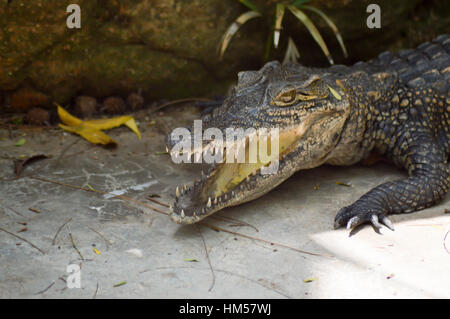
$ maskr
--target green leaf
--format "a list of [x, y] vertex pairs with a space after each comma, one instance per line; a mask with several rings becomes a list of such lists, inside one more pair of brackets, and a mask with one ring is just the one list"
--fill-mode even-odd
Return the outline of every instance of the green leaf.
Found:
[[275, 49], [276, 48], [279, 47], [278, 46], [280, 35], [282, 27], [282, 22], [285, 10], [285, 6], [282, 4], [278, 4], [276, 5], [275, 18], [274, 37], [273, 41]]
[[12, 119], [11, 118], [10, 123], [15, 125], [19, 125], [23, 124], [23, 118], [21, 117], [16, 117]]
[[293, 1], [292, 5], [298, 8], [301, 8], [304, 3], [310, 2], [310, 0], [297, 0]]
[[264, 58], [265, 61], [268, 61], [270, 58], [272, 50], [273, 44], [273, 42], [274, 34], [273, 29], [269, 34], [266, 45], [265, 53]]
[[219, 51], [219, 55], [222, 60], [223, 56], [223, 55], [229, 44], [232, 38], [242, 25], [254, 18], [259, 17], [262, 15], [258, 12], [254, 11], [247, 11], [241, 15], [232, 23], [224, 34], [221, 41], [218, 49]]
[[322, 37], [320, 33], [308, 16], [306, 15], [300, 10], [292, 5], [289, 5], [288, 8], [305, 26], [308, 30], [314, 39], [318, 44], [319, 45], [326, 56], [330, 64], [334, 64], [334, 62], [328, 49], [325, 42]]
[[86, 183], [83, 185], [83, 189], [85, 186], [88, 188], [92, 191], [96, 191], [95, 190], [90, 184]]
[[128, 283], [125, 281], [123, 281], [114, 285], [113, 286], [114, 288], [122, 286]]
[[184, 260], [184, 261], [189, 262], [199, 262], [197, 259], [193, 258], [187, 258], [185, 259]]
[[251, 10], [257, 12], [259, 12], [256, 6], [253, 4], [248, 0], [239, 0], [240, 4], [241, 3]]
[[289, 36], [288, 44], [282, 64], [284, 65], [288, 63], [298, 63], [298, 59], [300, 56], [300, 54], [292, 38], [290, 37]]
[[18, 140], [14, 145], [14, 146], [19, 147], [23, 146], [26, 142], [26, 139], [24, 138], [22, 138]]
[[314, 7], [307, 5], [306, 5], [301, 8], [314, 12], [323, 18], [325, 21], [333, 31], [340, 45], [342, 50], [345, 57], [348, 57], [348, 53], [343, 41], [343, 39], [337, 27], [331, 19], [322, 11]]

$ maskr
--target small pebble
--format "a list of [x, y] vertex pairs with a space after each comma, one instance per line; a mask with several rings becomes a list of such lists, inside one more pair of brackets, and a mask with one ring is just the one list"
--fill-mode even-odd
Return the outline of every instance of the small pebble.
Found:
[[42, 93], [29, 88], [22, 88], [12, 93], [10, 97], [10, 105], [13, 112], [26, 112], [30, 110], [35, 107], [46, 107], [49, 103], [49, 97]]
[[103, 107], [101, 108], [101, 112], [105, 112], [104, 113], [113, 115], [114, 114], [120, 114], [124, 113], [126, 109], [126, 105], [123, 99], [119, 97], [110, 97], [106, 99], [105, 99], [103, 103]]
[[79, 115], [84, 118], [92, 117], [92, 115], [96, 113], [97, 107], [97, 101], [94, 97], [86, 96], [79, 96], [76, 98], [75, 105], [75, 111], [77, 115]]
[[25, 118], [26, 122], [27, 123], [33, 125], [40, 125], [49, 124], [50, 119], [50, 115], [48, 111], [41, 108], [32, 108], [32, 109], [28, 111]]
[[126, 101], [128, 106], [134, 111], [141, 109], [144, 105], [144, 99], [140, 94], [136, 93], [132, 92], [134, 93], [129, 94]]

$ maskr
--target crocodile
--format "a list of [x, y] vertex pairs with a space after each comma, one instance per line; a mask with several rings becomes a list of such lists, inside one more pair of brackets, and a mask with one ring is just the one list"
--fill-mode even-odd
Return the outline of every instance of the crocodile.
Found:
[[[170, 216], [173, 221], [183, 224], [194, 223], [224, 208], [253, 200], [267, 193], [298, 171], [317, 167], [323, 164], [343, 166], [355, 164], [366, 158], [374, 151], [408, 172], [408, 177], [379, 185], [365, 194], [352, 204], [339, 210], [334, 221], [334, 228], [346, 227], [352, 229], [359, 225], [369, 223], [378, 231], [384, 226], [394, 230], [393, 224], [387, 216], [391, 214], [409, 213], [429, 207], [445, 198], [450, 184], [450, 169], [447, 162], [450, 152], [450, 35], [444, 34], [413, 49], [403, 50], [396, 53], [385, 52], [366, 62], [359, 62], [351, 66], [335, 65], [325, 68], [314, 68], [296, 64], [281, 65], [277, 60], [265, 64], [260, 70], [239, 72], [237, 82], [221, 105], [202, 118], [202, 133], [208, 128], [217, 128], [223, 132], [228, 128], [254, 129], [258, 131], [273, 128], [278, 128], [278, 157], [256, 162], [233, 162], [219, 161], [210, 165], [209, 171], [193, 182], [176, 188], [175, 197]], [[203, 152], [217, 146], [212, 139], [202, 141], [198, 151]], [[179, 141], [173, 134], [168, 137], [168, 146], [173, 154], [174, 147]], [[263, 174], [262, 170], [276, 162], [278, 166], [275, 174]], [[250, 137], [247, 133], [234, 141], [244, 143]]]

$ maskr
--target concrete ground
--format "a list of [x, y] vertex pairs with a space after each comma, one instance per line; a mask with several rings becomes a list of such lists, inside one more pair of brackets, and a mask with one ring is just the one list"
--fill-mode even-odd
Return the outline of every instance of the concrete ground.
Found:
[[[168, 155], [162, 154], [164, 133], [181, 123], [173, 123], [172, 118], [184, 118], [186, 123], [197, 115], [189, 108], [172, 109], [163, 114], [150, 115], [144, 111], [136, 114], [143, 137], [141, 141], [125, 127], [106, 132], [120, 144], [115, 150], [91, 145], [77, 136], [65, 133], [58, 129], [0, 129], [0, 298], [450, 298], [450, 233], [450, 215], [444, 212], [450, 207], [450, 196], [438, 206], [413, 214], [391, 216], [395, 227], [394, 233], [385, 227], [379, 235], [369, 225], [362, 227], [351, 236], [346, 229], [333, 230], [334, 216], [340, 208], [351, 203], [373, 187], [383, 182], [404, 177], [405, 173], [385, 163], [379, 163], [372, 166], [334, 167], [326, 166], [298, 173], [264, 197], [240, 206], [226, 209], [206, 219], [206, 223], [229, 231], [217, 231], [213, 227], [175, 225], [166, 215], [153, 211], [148, 205], [164, 210], [168, 210], [146, 199], [148, 195], [159, 195], [162, 202], [171, 202], [176, 184], [189, 181], [197, 172], [190, 166], [173, 165]], [[15, 179], [12, 159], [37, 154], [53, 155], [51, 158], [31, 164], [23, 170], [23, 178]], [[75, 283], [79, 273], [80, 288], [67, 288]], [[80, 272], [68, 273], [68, 267], [80, 267]], [[26, 139], [24, 146], [13, 146], [22, 137]], [[122, 194], [130, 199], [116, 198], [111, 194]], [[87, 191], [93, 189], [103, 191], [109, 194]], [[335, 182], [348, 183], [350, 187]]]

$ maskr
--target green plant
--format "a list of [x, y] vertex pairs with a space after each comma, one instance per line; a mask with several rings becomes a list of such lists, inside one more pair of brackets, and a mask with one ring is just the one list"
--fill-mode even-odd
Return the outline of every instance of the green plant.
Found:
[[[293, 0], [289, 2], [276, 3], [274, 11], [274, 17], [273, 30], [270, 31], [266, 53], [266, 59], [269, 58], [271, 47], [278, 48], [280, 38], [282, 29], [282, 24], [286, 9], [294, 15], [298, 20], [302, 22], [319, 46], [327, 58], [330, 64], [334, 64], [333, 59], [324, 40], [319, 31], [309, 17], [303, 11], [309, 11], [319, 15], [328, 25], [332, 30], [338, 41], [346, 58], [348, 54], [341, 35], [338, 29], [332, 20], [321, 10], [313, 6], [305, 4], [311, 0]], [[240, 15], [229, 27], [223, 36], [218, 49], [218, 53], [221, 60], [231, 40], [241, 26], [250, 20], [255, 18], [262, 17], [262, 15], [255, 5], [248, 0], [239, 0], [239, 2], [246, 6], [250, 10]], [[282, 63], [293, 62], [297, 62], [300, 54], [293, 40], [289, 37], [284, 59]]]

